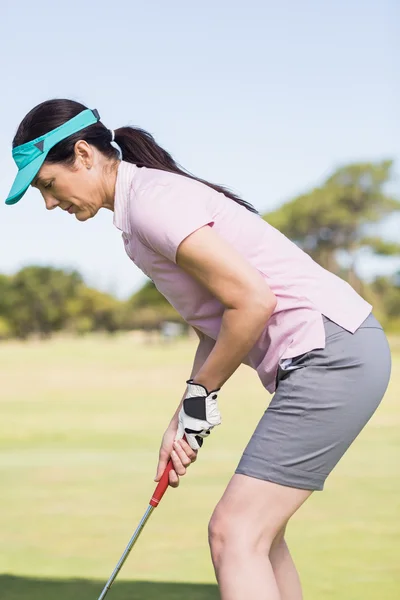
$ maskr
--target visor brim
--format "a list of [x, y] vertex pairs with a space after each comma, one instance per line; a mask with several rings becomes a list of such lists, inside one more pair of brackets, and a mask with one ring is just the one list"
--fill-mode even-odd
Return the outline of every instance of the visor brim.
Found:
[[46, 155], [40, 155], [25, 167], [23, 169], [19, 170], [17, 174], [11, 189], [5, 202], [8, 205], [16, 204], [23, 196], [39, 171], [45, 160]]

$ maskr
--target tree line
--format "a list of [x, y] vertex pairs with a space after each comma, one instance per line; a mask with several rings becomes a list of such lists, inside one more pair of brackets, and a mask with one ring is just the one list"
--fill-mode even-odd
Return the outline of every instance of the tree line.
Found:
[[96, 331], [112, 333], [125, 330], [158, 328], [166, 320], [181, 320], [179, 316], [149, 281], [141, 290], [126, 301], [120, 300], [112, 295], [87, 286], [78, 271], [70, 271], [47, 266], [39, 266], [31, 265], [23, 268], [15, 275], [0, 275], [0, 339], [18, 338], [25, 339], [34, 336], [45, 338], [57, 332], [63, 331], [76, 334], [83, 334]]
[[[383, 256], [400, 256], [400, 244], [387, 241], [377, 234], [378, 226], [384, 219], [400, 210], [400, 202], [385, 191], [392, 176], [393, 162], [389, 161], [350, 164], [336, 170], [319, 186], [283, 204], [280, 208], [262, 217], [292, 240], [324, 267], [345, 279], [374, 306], [375, 313], [387, 329], [400, 331], [400, 272], [390, 277], [377, 277], [370, 283], [363, 281], [357, 273], [357, 264], [363, 251]], [[16, 338], [25, 339], [33, 335], [47, 337], [60, 331], [82, 334], [95, 331], [115, 332], [136, 329], [158, 329], [165, 320], [183, 322], [181, 318], [150, 281], [127, 300], [122, 301], [109, 294], [87, 286], [79, 272], [33, 265], [23, 268], [15, 275], [0, 275], [0, 339]]]

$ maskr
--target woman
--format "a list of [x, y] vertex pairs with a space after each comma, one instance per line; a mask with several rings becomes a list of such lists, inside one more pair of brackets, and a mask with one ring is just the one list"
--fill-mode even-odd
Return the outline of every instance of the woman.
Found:
[[[101, 123], [99, 114], [72, 100], [52, 100], [35, 107], [21, 122], [13, 143], [13, 156], [20, 169], [6, 203], [18, 202], [30, 184], [41, 192], [48, 210], [60, 208], [83, 222], [94, 217], [102, 206], [114, 211], [114, 225], [121, 230], [126, 252], [198, 334], [199, 344], [183, 397], [162, 439], [156, 481], [160, 478], [171, 455], [174, 467], [170, 474], [170, 485], [176, 487], [211, 430], [222, 422], [217, 401], [219, 390], [243, 362], [252, 367], [273, 397], [248, 444], [234, 474], [211, 518], [209, 533], [212, 559], [223, 600], [297, 600], [302, 597], [300, 581], [284, 538], [287, 522], [314, 490], [322, 490], [328, 475], [375, 411], [385, 393], [389, 381], [391, 365], [390, 349], [382, 328], [371, 312], [372, 307], [346, 283], [320, 266], [259, 216], [253, 207], [225, 189], [186, 174], [146, 131], [125, 126], [113, 132]], [[113, 144], [114, 138], [122, 152], [122, 158]]]

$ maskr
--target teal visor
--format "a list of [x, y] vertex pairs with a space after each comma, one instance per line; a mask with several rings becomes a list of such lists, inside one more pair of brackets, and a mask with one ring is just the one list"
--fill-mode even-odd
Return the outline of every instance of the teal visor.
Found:
[[13, 158], [18, 168], [18, 172], [14, 182], [5, 203], [9, 205], [17, 203], [23, 196], [38, 173], [46, 158], [49, 152], [56, 144], [77, 132], [84, 129], [100, 120], [100, 116], [97, 110], [86, 109], [59, 127], [33, 140], [14, 148], [12, 152]]

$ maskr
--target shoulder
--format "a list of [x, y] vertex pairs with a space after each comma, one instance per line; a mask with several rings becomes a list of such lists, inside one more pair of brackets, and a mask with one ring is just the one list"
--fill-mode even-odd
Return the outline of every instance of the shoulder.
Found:
[[187, 215], [206, 208], [211, 211], [215, 204], [215, 196], [221, 196], [216, 191], [202, 183], [185, 176], [160, 170], [143, 168], [132, 191], [130, 206], [130, 214], [133, 228], [140, 228], [143, 224], [147, 228], [150, 222], [165, 219], [164, 224], [173, 223], [177, 218], [182, 219]]
[[142, 198], [161, 197], [163, 191], [166, 193], [172, 192], [178, 195], [184, 193], [188, 193], [195, 194], [200, 197], [207, 197], [214, 194], [219, 196], [220, 194], [205, 184], [197, 180], [191, 178], [187, 176], [157, 169], [153, 169], [142, 167], [139, 172], [134, 188], [135, 194], [138, 199]]
[[141, 175], [140, 180], [136, 181], [130, 203], [129, 210], [130, 230], [144, 245], [175, 262], [177, 249], [182, 240], [196, 230], [205, 225], [214, 223], [218, 208], [212, 197], [216, 192], [207, 186], [189, 178], [171, 173], [148, 169]]

